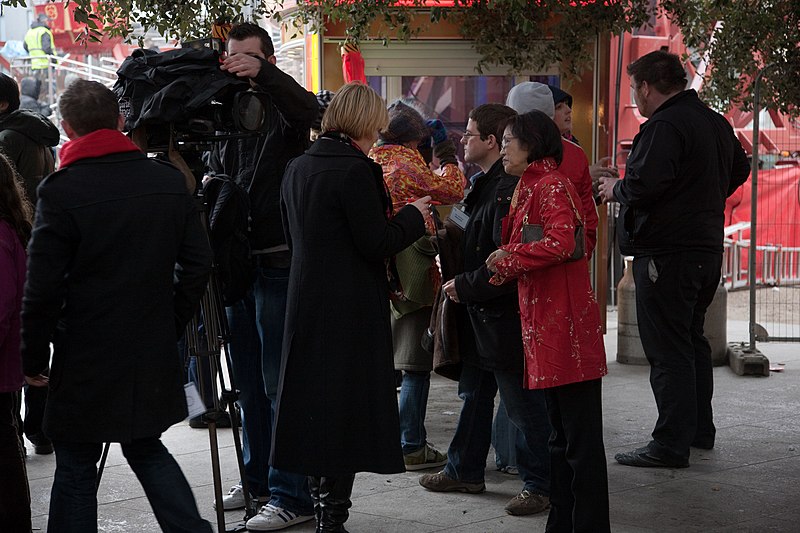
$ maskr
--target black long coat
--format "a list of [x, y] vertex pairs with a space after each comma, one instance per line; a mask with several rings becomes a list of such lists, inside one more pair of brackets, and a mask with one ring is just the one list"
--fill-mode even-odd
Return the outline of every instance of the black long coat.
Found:
[[497, 286], [489, 283], [491, 275], [485, 265], [486, 258], [501, 245], [502, 221], [508, 214], [513, 192], [519, 178], [506, 174], [502, 165], [502, 161], [498, 159], [488, 173], [480, 175], [464, 201], [469, 218], [464, 235], [464, 273], [455, 276], [456, 290], [460, 301], [467, 305], [471, 334], [459, 326], [459, 344], [464, 362], [472, 364], [484, 369], [523, 373], [524, 359], [518, 298], [515, 282]]
[[156, 436], [188, 415], [183, 388], [183, 366], [176, 347], [177, 333], [188, 322], [205, 288], [212, 255], [193, 200], [186, 191], [184, 178], [172, 165], [149, 160], [139, 151], [79, 160], [42, 181], [32, 239], [29, 244], [28, 272], [23, 299], [22, 322], [22, 350], [24, 374], [34, 376], [46, 368], [50, 358], [49, 342], [55, 345], [43, 431], [53, 440], [88, 442], [127, 442], [139, 438]]
[[278, 403], [271, 464], [279, 468], [308, 475], [332, 476], [363, 471], [394, 473], [404, 471], [394, 379], [392, 340], [385, 259], [410, 245], [425, 233], [423, 218], [415, 207], [402, 207], [389, 222], [386, 216], [388, 202], [381, 167], [351, 146], [340, 141], [321, 137], [306, 153], [293, 161], [287, 168], [282, 187], [282, 214], [292, 257]]

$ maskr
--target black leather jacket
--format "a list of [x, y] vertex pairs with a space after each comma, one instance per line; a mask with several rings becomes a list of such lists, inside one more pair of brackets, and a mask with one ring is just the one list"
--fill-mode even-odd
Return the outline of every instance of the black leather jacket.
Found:
[[614, 186], [614, 197], [622, 204], [619, 217], [619, 244], [623, 254], [641, 256], [692, 250], [722, 253], [725, 200], [748, 178], [750, 166], [745, 153], [731, 126], [723, 116], [708, 108], [692, 89], [677, 94], [662, 104], [642, 126], [636, 136], [626, 165], [625, 176]]
[[273, 104], [269, 110], [272, 129], [264, 136], [220, 142], [210, 155], [208, 165], [211, 171], [229, 175], [246, 188], [250, 187], [251, 230], [250, 245], [254, 253], [286, 244], [280, 216], [280, 186], [286, 166], [290, 160], [302, 154], [309, 145], [309, 131], [311, 125], [318, 115], [318, 104], [315, 96], [296, 83], [293, 78], [269, 62], [262, 60], [262, 68], [255, 81], [258, 88], [269, 95]]
[[[516, 282], [497, 286], [489, 284], [491, 275], [485, 265], [485, 259], [500, 246], [502, 220], [507, 216], [514, 190], [519, 179], [504, 173], [502, 161], [498, 160], [487, 173], [479, 176], [464, 201], [469, 218], [464, 235], [464, 262], [465, 272], [455, 277], [456, 290], [460, 301], [466, 304], [474, 340], [475, 350], [465, 349], [461, 353], [465, 361], [485, 369], [522, 372], [524, 359]], [[469, 342], [469, 339], [460, 338], [460, 342]]]

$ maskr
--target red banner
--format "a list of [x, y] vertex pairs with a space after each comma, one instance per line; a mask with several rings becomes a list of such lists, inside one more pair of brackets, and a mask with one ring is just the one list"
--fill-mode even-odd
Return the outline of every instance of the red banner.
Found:
[[[76, 43], [75, 39], [85, 27], [85, 24], [76, 22], [74, 15], [75, 3], [47, 2], [49, 3], [34, 6], [35, 15], [37, 16], [42, 13], [46, 14], [51, 20], [47, 23], [53, 33], [55, 48], [63, 53], [68, 52], [83, 54], [110, 52], [116, 44], [121, 42], [121, 38], [113, 38], [103, 37], [101, 42]], [[93, 8], [97, 5], [92, 3]]]

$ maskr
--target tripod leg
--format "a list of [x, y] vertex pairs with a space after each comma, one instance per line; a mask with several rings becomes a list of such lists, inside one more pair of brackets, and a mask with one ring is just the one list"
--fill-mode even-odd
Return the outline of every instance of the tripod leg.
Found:
[[104, 446], [100, 461], [98, 468], [96, 480], [96, 490], [98, 490], [102, 476], [109, 451], [111, 442], [105, 442]]
[[210, 419], [208, 423], [213, 479], [216, 507], [217, 523], [219, 533], [226, 533], [225, 513], [222, 500], [222, 484], [219, 457], [219, 450], [216, 427], [216, 420]]

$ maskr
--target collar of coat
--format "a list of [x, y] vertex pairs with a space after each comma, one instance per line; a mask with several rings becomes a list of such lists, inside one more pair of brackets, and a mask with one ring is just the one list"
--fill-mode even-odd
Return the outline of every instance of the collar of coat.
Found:
[[65, 143], [60, 150], [60, 168], [64, 168], [82, 159], [94, 158], [117, 153], [140, 151], [134, 143], [118, 130], [106, 129], [100, 129]]

